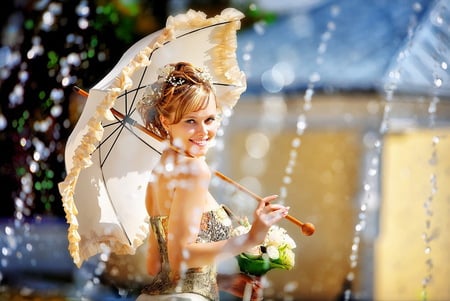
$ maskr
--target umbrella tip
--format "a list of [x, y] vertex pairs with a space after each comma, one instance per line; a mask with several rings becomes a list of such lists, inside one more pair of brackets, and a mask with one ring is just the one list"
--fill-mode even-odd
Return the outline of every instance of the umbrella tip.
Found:
[[309, 223], [306, 223], [302, 225], [301, 230], [302, 228], [302, 233], [307, 236], [312, 236], [310, 235], [314, 234], [315, 230], [315, 226], [313, 224]]

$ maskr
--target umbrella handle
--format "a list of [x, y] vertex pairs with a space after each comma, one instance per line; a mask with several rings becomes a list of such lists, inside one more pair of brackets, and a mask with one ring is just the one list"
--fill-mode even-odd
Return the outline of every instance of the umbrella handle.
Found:
[[[231, 179], [218, 171], [214, 171], [215, 175], [225, 181], [233, 185], [238, 189], [246, 193], [258, 201], [264, 200], [258, 195], [236, 182]], [[286, 215], [285, 218], [296, 225], [300, 227], [304, 235], [308, 236], [312, 235], [315, 231], [315, 226], [310, 223], [304, 223], [301, 221], [290, 215]], [[162, 141], [162, 138], [157, 135], [138, 123], [134, 123], [133, 126], [137, 127], [140, 130], [144, 132], [159, 141]], [[74, 91], [79, 94], [85, 97], [88, 97], [89, 93], [76, 86], [74, 86]], [[125, 120], [125, 116], [121, 113], [113, 108], [110, 109], [113, 115], [122, 120]], [[177, 151], [180, 150], [173, 148]]]
[[[240, 190], [248, 194], [256, 200], [258, 201], [262, 201], [263, 200], [260, 196], [249, 190], [245, 187], [234, 181], [228, 177], [221, 173], [217, 171], [214, 171], [215, 175], [227, 182], [234, 185], [235, 186]], [[308, 236], [312, 235], [315, 231], [315, 227], [313, 224], [309, 223], [303, 223], [303, 222], [288, 214], [285, 218], [296, 225], [300, 227], [304, 235]]]

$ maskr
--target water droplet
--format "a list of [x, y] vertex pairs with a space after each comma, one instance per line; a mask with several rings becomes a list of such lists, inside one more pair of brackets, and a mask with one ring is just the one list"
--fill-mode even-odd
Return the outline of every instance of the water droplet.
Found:
[[87, 17], [89, 15], [90, 11], [90, 9], [88, 5], [87, 6], [87, 1], [81, 1], [77, 6], [75, 12], [76, 10], [77, 15], [81, 17]]
[[307, 125], [306, 123], [306, 119], [304, 115], [300, 115], [298, 119], [296, 127], [298, 128], [296, 129], [303, 131], [305, 128], [306, 130]]
[[251, 54], [248, 53], [244, 53], [242, 56], [243, 61], [251, 61], [252, 57]]
[[34, 249], [33, 248], [32, 244], [28, 243], [26, 245], [26, 249], [29, 253], [30, 252]]
[[287, 190], [286, 186], [282, 186], [281, 188], [280, 186], [280, 198], [284, 199], [285, 198], [287, 197]]
[[67, 62], [72, 65], [77, 66], [79, 66], [81, 62], [81, 61], [80, 57], [78, 53], [70, 53], [67, 58]]
[[[317, 50], [317, 53], [321, 54], [321, 55], [325, 53], [327, 49], [327, 44], [323, 42], [321, 43], [320, 44]], [[312, 82], [314, 82], [313, 80]]]
[[327, 29], [331, 31], [334, 31], [336, 28], [336, 24], [333, 22], [328, 22], [327, 25]]
[[51, 108], [50, 113], [54, 118], [58, 117], [62, 114], [63, 110], [62, 106], [60, 105], [56, 105]]
[[29, 77], [29, 73], [26, 71], [20, 71], [18, 77], [19, 79], [22, 84], [26, 82], [27, 81]]
[[436, 88], [440, 88], [442, 86], [443, 82], [441, 78], [435, 78], [434, 81], [434, 85]]
[[3, 256], [9, 256], [11, 254], [10, 249], [6, 247], [2, 247], [1, 252]]
[[421, 3], [419, 2], [415, 2], [412, 7], [413, 9], [416, 13], [421, 12], [423, 8]]
[[292, 282], [288, 282], [284, 287], [284, 291], [290, 293], [290, 292], [294, 292], [297, 287], [298, 287], [298, 283], [295, 281], [290, 281]]
[[266, 155], [270, 148], [270, 141], [268, 137], [264, 134], [260, 133], [254, 133], [247, 136], [245, 143], [246, 150], [249, 156], [253, 158], [260, 159], [264, 157]]
[[320, 81], [321, 78], [319, 73], [317, 72], [315, 72], [311, 74], [309, 78], [309, 81], [313, 83]]
[[297, 151], [294, 149], [290, 151], [290, 157], [292, 161], [293, 159], [295, 164], [295, 159], [297, 156]]
[[88, 28], [89, 26], [89, 21], [85, 18], [81, 18], [78, 20], [78, 24], [79, 28], [83, 30]]
[[361, 204], [360, 209], [363, 213], [364, 212], [367, 210], [367, 205], [368, 204], [365, 203]]
[[301, 140], [298, 138], [294, 138], [292, 141], [291, 146], [294, 148], [298, 148], [301, 144]]
[[337, 17], [340, 13], [341, 9], [339, 5], [332, 5], [331, 9], [331, 13], [332, 17]]
[[253, 28], [258, 35], [264, 35], [265, 31], [265, 23], [261, 22], [258, 22], [254, 23], [254, 24]]
[[[350, 289], [346, 289], [344, 292], [344, 300], [347, 301], [351, 299], [351, 295], [352, 293]], [[351, 279], [350, 281], [352, 281]]]
[[286, 185], [291, 183], [292, 181], [291, 177], [289, 176], [284, 176], [283, 179], [283, 183], [286, 184]]
[[0, 112], [0, 131], [4, 130], [6, 128], [8, 123], [7, 124], [7, 120], [5, 116]]
[[358, 232], [362, 231], [363, 229], [362, 223], [358, 223], [355, 227], [355, 231]]
[[285, 168], [285, 173], [289, 175], [291, 175], [293, 171], [293, 168], [292, 167], [289, 167]]
[[309, 111], [312, 108], [311, 99], [307, 100], [309, 99], [305, 99], [305, 104], [304, 102], [303, 108], [305, 111]]

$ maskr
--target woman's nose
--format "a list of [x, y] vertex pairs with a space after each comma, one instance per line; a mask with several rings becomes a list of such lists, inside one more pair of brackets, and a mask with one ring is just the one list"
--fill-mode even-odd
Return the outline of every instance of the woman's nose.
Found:
[[204, 123], [200, 123], [199, 125], [199, 129], [197, 129], [201, 132], [206, 134], [207, 132], [208, 134], [208, 125]]

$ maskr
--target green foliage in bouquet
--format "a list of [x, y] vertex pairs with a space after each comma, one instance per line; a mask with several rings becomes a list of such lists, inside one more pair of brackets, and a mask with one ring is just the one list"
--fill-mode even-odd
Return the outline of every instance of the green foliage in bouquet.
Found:
[[[256, 276], [261, 276], [265, 274], [270, 270], [275, 268], [289, 270], [293, 268], [295, 264], [295, 254], [293, 250], [296, 248], [296, 244], [292, 238], [287, 233], [285, 229], [275, 225], [273, 225], [269, 230], [262, 245], [257, 246], [247, 251], [236, 256], [241, 272]], [[251, 226], [248, 221], [244, 221], [241, 225], [234, 230], [234, 235], [239, 235], [248, 232]]]

